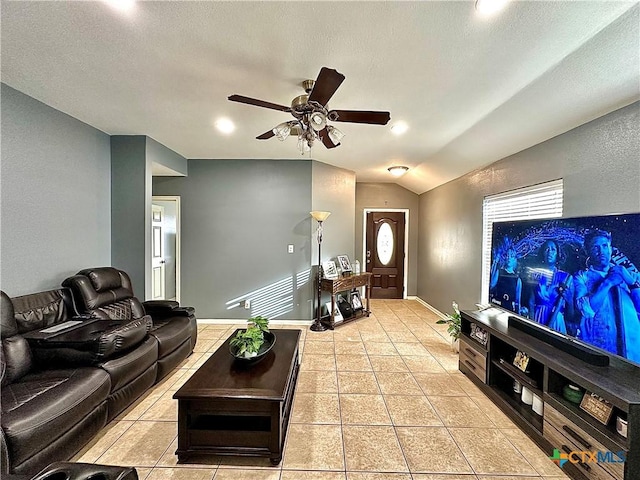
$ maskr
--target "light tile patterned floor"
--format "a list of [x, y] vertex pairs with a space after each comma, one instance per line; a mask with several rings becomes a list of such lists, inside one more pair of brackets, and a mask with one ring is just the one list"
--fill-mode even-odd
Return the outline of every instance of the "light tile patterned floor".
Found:
[[177, 445], [176, 402], [171, 396], [240, 324], [208, 324], [199, 326], [198, 343], [192, 355], [175, 371], [107, 426], [74, 460], [136, 467], [141, 480], [514, 480], [560, 480], [568, 477], [469, 380], [457, 370], [457, 355], [451, 351], [445, 325], [435, 325], [436, 315], [414, 300], [372, 300], [372, 316], [323, 332], [313, 332], [305, 328], [301, 337], [301, 366], [283, 460], [279, 466], [272, 468], [268, 459], [211, 456], [198, 459], [198, 463], [177, 465], [174, 453]]

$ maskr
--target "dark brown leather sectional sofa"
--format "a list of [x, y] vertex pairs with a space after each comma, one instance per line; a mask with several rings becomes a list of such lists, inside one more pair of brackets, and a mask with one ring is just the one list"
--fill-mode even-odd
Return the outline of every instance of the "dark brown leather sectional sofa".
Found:
[[[194, 310], [169, 301], [141, 302], [134, 296], [130, 280], [126, 272], [110, 267], [85, 269], [63, 281], [63, 288], [12, 298], [0, 291], [1, 339], [1, 408], [0, 453], [3, 473], [34, 474], [50, 463], [70, 459], [109, 422], [190, 355], [196, 342], [197, 328]], [[73, 332], [88, 331], [78, 343], [43, 343], [39, 338], [41, 330], [72, 319], [83, 322], [65, 331], [65, 338], [73, 338]]]

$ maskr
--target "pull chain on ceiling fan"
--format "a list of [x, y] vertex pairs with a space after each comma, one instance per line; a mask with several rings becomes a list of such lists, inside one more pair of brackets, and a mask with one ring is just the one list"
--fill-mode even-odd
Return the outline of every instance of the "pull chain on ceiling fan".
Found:
[[378, 111], [340, 110], [327, 110], [327, 104], [346, 77], [333, 69], [322, 67], [316, 80], [305, 80], [302, 84], [306, 94], [295, 97], [289, 107], [261, 100], [239, 95], [230, 95], [227, 100], [290, 113], [295, 119], [280, 124], [255, 138], [264, 140], [275, 137], [283, 141], [290, 135], [298, 135], [298, 144], [301, 154], [309, 151], [316, 140], [320, 140], [327, 149], [338, 147], [345, 134], [331, 125], [327, 125], [327, 121], [386, 125], [390, 119], [390, 112]]

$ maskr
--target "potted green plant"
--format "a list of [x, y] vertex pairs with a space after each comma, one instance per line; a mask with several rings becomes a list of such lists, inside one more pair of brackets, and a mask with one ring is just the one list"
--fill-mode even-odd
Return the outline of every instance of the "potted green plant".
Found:
[[448, 326], [447, 331], [451, 337], [452, 345], [452, 349], [457, 352], [458, 351], [459, 339], [461, 331], [461, 317], [459, 308], [457, 303], [453, 300], [452, 305], [454, 312], [451, 314], [446, 314], [446, 318], [438, 320], [435, 324], [447, 324]]
[[265, 333], [270, 333], [268, 326], [269, 320], [261, 316], [257, 316], [248, 319], [248, 327], [244, 330], [239, 330], [230, 342], [230, 346], [234, 355], [239, 358], [249, 359], [257, 356], [265, 341]]

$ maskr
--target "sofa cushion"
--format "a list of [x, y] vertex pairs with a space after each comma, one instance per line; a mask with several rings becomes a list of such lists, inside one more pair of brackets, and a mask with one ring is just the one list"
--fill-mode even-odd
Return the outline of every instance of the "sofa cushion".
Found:
[[3, 387], [1, 394], [2, 426], [6, 437], [11, 460], [14, 465], [20, 463], [51, 443], [105, 402], [110, 390], [110, 379], [108, 374], [100, 368], [80, 368], [78, 369], [56, 370], [28, 374], [15, 383]]
[[89, 269], [81, 271], [80, 274], [85, 274], [90, 279], [93, 286], [97, 292], [101, 292], [109, 290], [115, 290], [123, 287], [123, 278], [118, 270], [110, 267], [99, 267], [97, 268]]
[[111, 392], [118, 390], [141, 375], [158, 360], [158, 345], [157, 340], [153, 337], [148, 337], [145, 341], [134, 349], [127, 353], [100, 363], [99, 366], [109, 373], [111, 380]]
[[188, 317], [172, 317], [161, 321], [155, 321], [150, 333], [153, 336], [157, 339], [159, 346], [158, 355], [159, 359], [174, 351], [188, 339], [191, 337], [190, 320]]
[[111, 466], [96, 464], [64, 462], [55, 462], [48, 466], [31, 479], [34, 480], [50, 480], [59, 479], [82, 480], [138, 480], [137, 470], [132, 467]]
[[147, 336], [152, 326], [152, 321], [150, 316], [144, 316], [142, 318], [130, 321], [114, 328], [109, 329], [101, 334], [98, 339], [98, 349], [97, 354], [98, 360], [105, 360], [122, 354], [132, 349], [141, 343]]
[[0, 334], [2, 339], [4, 339], [18, 334], [18, 329], [14, 314], [13, 304], [9, 296], [4, 291], [0, 291]]
[[2, 340], [2, 362], [4, 371], [2, 378], [2, 386], [17, 381], [29, 372], [32, 368], [33, 362], [31, 351], [27, 342], [22, 336], [18, 335], [13, 336]]
[[98, 318], [119, 319], [121, 320], [135, 318], [133, 312], [134, 308], [131, 299], [125, 299], [110, 304], [101, 306], [90, 312], [89, 317]]
[[129, 276], [124, 272], [111, 267], [101, 267], [81, 271], [77, 274], [64, 280], [63, 285], [71, 290], [78, 312], [82, 314], [89, 314], [96, 318], [108, 318], [117, 319], [140, 318], [146, 314], [138, 299], [134, 297]]
[[5, 383], [9, 383], [9, 380], [7, 376], [6, 378], [6, 364], [4, 354], [4, 349], [0, 344], [0, 385], [4, 387]]
[[71, 293], [68, 289], [57, 289], [11, 298], [14, 310], [14, 314], [18, 327], [20, 333], [42, 328], [65, 321], [70, 317], [75, 315], [70, 297]]

